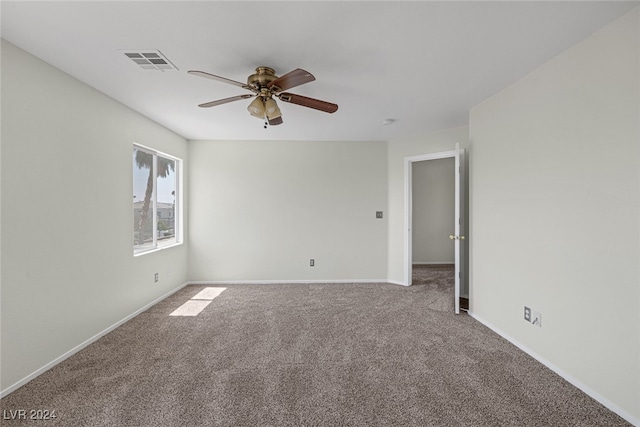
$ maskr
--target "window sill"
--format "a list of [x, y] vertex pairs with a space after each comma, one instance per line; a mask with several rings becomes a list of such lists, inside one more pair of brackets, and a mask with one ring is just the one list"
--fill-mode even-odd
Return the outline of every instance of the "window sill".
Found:
[[184, 242], [179, 242], [173, 244], [156, 248], [133, 253], [133, 257], [137, 257], [157, 252], [167, 249], [182, 245], [183, 243]]

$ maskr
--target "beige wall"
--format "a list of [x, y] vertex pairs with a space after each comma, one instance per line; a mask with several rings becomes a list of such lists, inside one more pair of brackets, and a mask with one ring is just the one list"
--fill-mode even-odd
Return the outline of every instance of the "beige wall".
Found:
[[[386, 142], [230, 141], [190, 141], [189, 146], [191, 163], [190, 172], [190, 279], [196, 281], [269, 281], [386, 280], [387, 229], [386, 160]], [[376, 219], [375, 211], [385, 211], [384, 219]], [[315, 267], [310, 267], [309, 259], [315, 259]]]
[[[133, 258], [132, 175], [132, 145], [134, 141], [184, 159], [188, 168], [186, 141], [113, 100], [10, 44], [2, 41], [2, 130], [1, 189], [2, 195], [1, 384], [1, 389], [6, 390], [149, 303], [187, 282], [187, 247], [184, 245]], [[159, 282], [154, 284], [153, 275], [159, 272]]]
[[[529, 349], [619, 412], [640, 421], [640, 262], [640, 199], [639, 18], [637, 9], [568, 50], [505, 90], [472, 109], [470, 114], [471, 166], [471, 239], [471, 309], [474, 315]], [[542, 313], [542, 329], [522, 320], [525, 304]]]

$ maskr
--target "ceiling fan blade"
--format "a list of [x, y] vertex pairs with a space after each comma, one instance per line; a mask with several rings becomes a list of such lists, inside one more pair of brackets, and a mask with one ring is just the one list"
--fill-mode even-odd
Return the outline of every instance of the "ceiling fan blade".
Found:
[[206, 108], [224, 104], [227, 103], [249, 98], [256, 96], [252, 94], [243, 94], [245, 95], [240, 95], [209, 102], [198, 105], [199, 107]]
[[316, 99], [290, 93], [282, 93], [278, 95], [280, 100], [291, 103], [314, 109], [322, 111], [329, 113], [333, 113], [338, 110], [338, 105], [336, 104]]
[[268, 119], [268, 122], [270, 126], [279, 125], [283, 123], [282, 117], [280, 116], [272, 119]]
[[296, 69], [268, 83], [267, 87], [274, 90], [275, 92], [279, 92], [285, 90], [310, 82], [315, 80], [315, 77], [310, 73], [304, 70], [300, 69]]
[[240, 82], [225, 78], [201, 71], [190, 70], [188, 73], [194, 75], [230, 84], [241, 87], [250, 90], [252, 89], [245, 83]]

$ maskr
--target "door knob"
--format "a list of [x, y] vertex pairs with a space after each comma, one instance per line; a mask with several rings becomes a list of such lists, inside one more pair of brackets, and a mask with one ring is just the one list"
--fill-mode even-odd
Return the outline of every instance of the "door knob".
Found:
[[452, 240], [456, 239], [456, 236], [452, 235], [449, 235], [449, 239]]
[[449, 235], [449, 239], [452, 240], [465, 240], [465, 236], [464, 235], [458, 236], [453, 235]]

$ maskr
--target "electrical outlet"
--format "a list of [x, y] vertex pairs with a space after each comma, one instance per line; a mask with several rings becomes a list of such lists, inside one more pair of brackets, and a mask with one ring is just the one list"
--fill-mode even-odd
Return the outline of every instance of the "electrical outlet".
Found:
[[383, 217], [383, 211], [376, 211], [376, 218], [378, 219], [382, 219]]
[[310, 259], [310, 266], [313, 267], [315, 266], [315, 261], [314, 259]]
[[539, 327], [541, 327], [542, 326], [541, 321], [541, 313], [539, 312], [534, 311], [532, 312], [531, 323]]
[[154, 276], [154, 282], [158, 282], [159, 278], [159, 274], [157, 273], [155, 273]]
[[524, 320], [528, 322], [531, 322], [531, 308], [530, 308], [526, 306], [524, 308]]
[[167, 271], [167, 276], [170, 277], [172, 273], [172, 272], [171, 268], [168, 268]]

